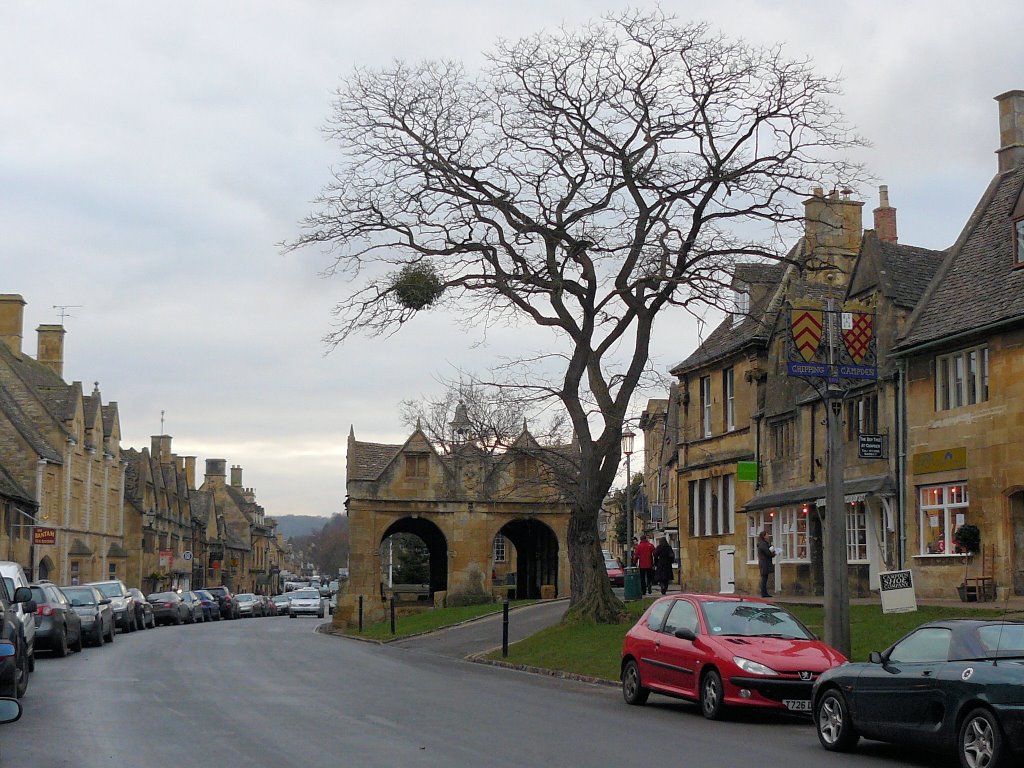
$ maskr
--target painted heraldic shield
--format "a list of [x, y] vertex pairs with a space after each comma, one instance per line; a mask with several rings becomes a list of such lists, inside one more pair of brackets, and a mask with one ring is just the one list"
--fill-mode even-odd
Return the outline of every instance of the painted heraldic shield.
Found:
[[842, 335], [846, 348], [854, 364], [860, 365], [869, 352], [873, 335], [873, 319], [868, 307], [859, 303], [849, 303], [843, 306], [844, 313], [849, 313], [852, 317], [852, 323], [847, 327], [845, 322]]
[[791, 321], [791, 330], [796, 350], [802, 359], [806, 362], [810, 362], [815, 359], [822, 338], [823, 326], [823, 314], [821, 302], [805, 301], [803, 302], [794, 302], [790, 311]]

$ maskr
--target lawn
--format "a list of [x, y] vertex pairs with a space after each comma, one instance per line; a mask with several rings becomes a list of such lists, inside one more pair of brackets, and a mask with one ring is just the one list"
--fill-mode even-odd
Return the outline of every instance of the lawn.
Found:
[[[621, 625], [556, 625], [511, 646], [506, 661], [510, 663], [568, 672], [616, 681], [619, 676], [619, 661], [624, 635], [651, 601], [627, 603], [632, 619]], [[968, 610], [955, 607], [921, 607], [917, 612], [902, 614], [883, 614], [878, 605], [852, 605], [850, 609], [853, 660], [866, 660], [870, 650], [882, 650], [914, 627], [929, 620], [964, 615], [987, 617], [1003, 615], [1001, 610]], [[820, 636], [823, 630], [823, 610], [820, 606], [786, 605], [810, 630]], [[494, 652], [487, 657], [501, 661], [500, 652]]]
[[[435, 608], [405, 615], [399, 614], [396, 618], [396, 633], [392, 635], [389, 620], [383, 622], [364, 625], [363, 633], [354, 630], [349, 634], [376, 640], [391, 640], [431, 631], [490, 614], [502, 611], [502, 603], [492, 603], [446, 608]], [[536, 601], [510, 601], [510, 608], [535, 602]]]

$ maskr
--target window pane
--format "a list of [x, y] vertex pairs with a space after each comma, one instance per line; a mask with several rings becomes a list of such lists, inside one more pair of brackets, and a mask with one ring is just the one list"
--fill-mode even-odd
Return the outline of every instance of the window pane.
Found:
[[939, 359], [939, 372], [937, 378], [940, 387], [939, 396], [939, 406], [940, 410], [950, 410], [950, 360], [947, 356]]
[[964, 355], [959, 353], [953, 359], [954, 388], [953, 395], [953, 401], [956, 407], [964, 406]]
[[981, 350], [982, 360], [982, 385], [981, 392], [982, 396], [981, 400], [987, 402], [989, 399], [989, 352], [987, 347]]
[[978, 350], [970, 350], [967, 355], [967, 404], [974, 404], [978, 402], [977, 394], [978, 392], [978, 384], [977, 380], [978, 374]]

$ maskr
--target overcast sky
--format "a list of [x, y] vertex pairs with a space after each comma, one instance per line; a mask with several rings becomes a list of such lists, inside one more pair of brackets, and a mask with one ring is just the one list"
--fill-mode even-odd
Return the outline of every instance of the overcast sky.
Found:
[[[75, 305], [65, 321], [65, 379], [99, 383], [104, 401], [118, 401], [124, 445], [143, 448], [160, 429], [161, 410], [176, 453], [237, 463], [269, 514], [329, 515], [342, 509], [346, 436], [351, 424], [360, 440], [400, 443], [407, 436], [397, 414], [400, 400], [439, 393], [436, 378], [460, 367], [484, 371], [492, 358], [514, 352], [513, 332], [490, 334], [485, 347], [442, 315], [428, 314], [390, 340], [356, 339], [327, 356], [320, 338], [331, 329], [329, 311], [345, 286], [318, 276], [329, 260], [313, 249], [284, 256], [276, 244], [293, 237], [338, 156], [320, 132], [329, 115], [333, 91], [354, 66], [450, 57], [476, 66], [497, 37], [513, 38], [562, 24], [574, 25], [624, 5], [544, 1], [408, 2], [62, 2], [3, 0], [0, 17], [0, 293], [19, 293], [27, 300], [25, 351], [35, 354], [35, 326], [60, 321], [55, 305]], [[812, 56], [820, 71], [844, 76], [843, 112], [873, 146], [861, 156], [898, 209], [900, 242], [943, 249], [953, 241], [996, 168], [997, 127], [995, 95], [1024, 86], [1024, 2], [913, 2], [799, 3], [715, 1], [662, 3], [663, 9], [755, 43], [784, 43], [791, 57]], [[657, 329], [654, 362], [663, 370], [688, 354], [697, 342], [697, 324], [674, 321]], [[875, 191], [862, 189], [866, 212], [878, 204]]]

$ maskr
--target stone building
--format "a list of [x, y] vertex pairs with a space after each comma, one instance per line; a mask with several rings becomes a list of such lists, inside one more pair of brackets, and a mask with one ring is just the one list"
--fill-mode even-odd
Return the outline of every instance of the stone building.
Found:
[[[1024, 91], [1016, 90], [997, 96], [1000, 139], [997, 172], [946, 257], [897, 349], [907, 409], [906, 464], [906, 550], [919, 594], [951, 598], [965, 578], [990, 578], [984, 585], [1000, 595], [1024, 595]], [[954, 539], [956, 528], [965, 523], [980, 527], [982, 551], [965, 562]]]
[[[0, 294], [0, 463], [15, 489], [7, 492], [7, 519], [0, 537], [0, 545], [9, 558], [21, 562], [30, 576], [68, 583], [123, 576], [128, 561], [124, 545], [123, 495], [125, 467], [121, 453], [117, 403], [103, 404], [98, 385], [86, 396], [80, 382], [66, 383], [63, 378], [64, 327], [57, 325], [40, 325], [37, 329], [37, 355], [35, 360], [22, 350], [24, 299], [18, 294]], [[23, 497], [30, 497], [35, 504], [26, 504]], [[37, 538], [29, 537], [33, 525]], [[21, 498], [17, 504], [11, 503], [13, 497]]]
[[[508, 452], [498, 454], [486, 452], [469, 440], [456, 441], [449, 453], [441, 454], [419, 428], [401, 445], [390, 445], [358, 441], [351, 430], [347, 448], [347, 511], [349, 518], [350, 556], [349, 581], [346, 594], [339, 600], [335, 621], [352, 622], [359, 595], [368, 600], [364, 608], [378, 615], [390, 590], [383, 571], [382, 544], [395, 533], [415, 534], [429, 549], [429, 593], [435, 601], [454, 600], [456, 595], [494, 595], [504, 589], [507, 582], [514, 581], [514, 594], [520, 598], [565, 595], [569, 589], [569, 574], [566, 539], [570, 510], [549, 469], [570, 446], [540, 447], [525, 429]], [[506, 568], [499, 568], [499, 538]], [[507, 570], [514, 575], [510, 579], [500, 576]]]

